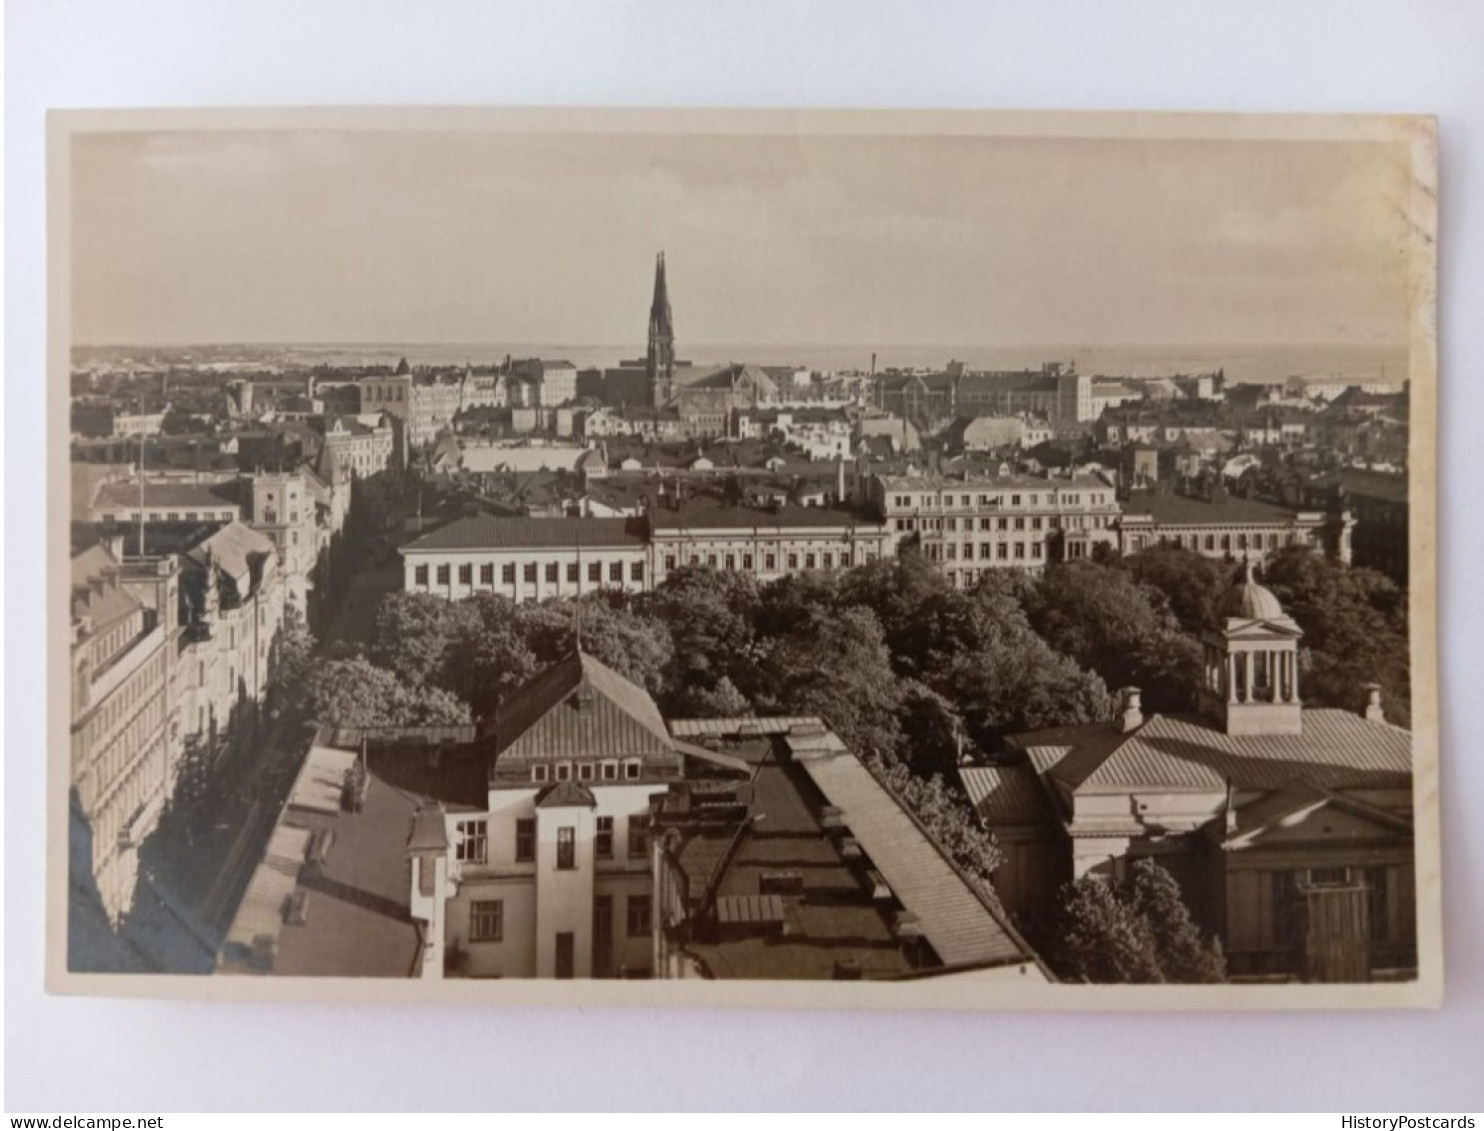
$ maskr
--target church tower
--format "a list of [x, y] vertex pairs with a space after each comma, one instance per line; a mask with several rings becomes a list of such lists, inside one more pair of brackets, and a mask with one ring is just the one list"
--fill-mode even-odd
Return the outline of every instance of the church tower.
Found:
[[667, 290], [664, 253], [660, 252], [657, 257], [653, 298], [649, 318], [647, 364], [654, 406], [661, 407], [671, 399], [674, 362], [674, 335], [672, 315]]
[[1298, 686], [1298, 642], [1303, 634], [1270, 590], [1255, 582], [1250, 561], [1244, 565], [1244, 575], [1225, 593], [1216, 611], [1222, 628], [1205, 635], [1205, 676], [1200, 696], [1202, 711], [1216, 718], [1226, 734], [1244, 736], [1267, 735], [1297, 735], [1302, 733], [1302, 708]]

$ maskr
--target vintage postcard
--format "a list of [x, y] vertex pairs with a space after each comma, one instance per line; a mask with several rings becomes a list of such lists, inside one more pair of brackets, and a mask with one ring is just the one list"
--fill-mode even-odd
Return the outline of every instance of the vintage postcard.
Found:
[[1435, 1005], [1442, 1000], [1435, 588], [1436, 128], [1431, 118], [930, 112], [328, 110], [59, 112], [50, 120], [49, 989], [69, 993], [292, 1000], [943, 1008], [1222, 1009]]

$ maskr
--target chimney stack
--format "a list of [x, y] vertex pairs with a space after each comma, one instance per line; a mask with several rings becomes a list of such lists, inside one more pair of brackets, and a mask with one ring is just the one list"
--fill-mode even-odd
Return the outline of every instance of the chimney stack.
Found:
[[1144, 719], [1141, 707], [1141, 690], [1136, 687], [1126, 687], [1121, 692], [1121, 706], [1117, 722], [1120, 733], [1128, 734], [1142, 726]]
[[1367, 721], [1382, 723], [1386, 722], [1382, 701], [1382, 687], [1376, 683], [1368, 683], [1362, 688], [1366, 691], [1367, 701], [1362, 715]]

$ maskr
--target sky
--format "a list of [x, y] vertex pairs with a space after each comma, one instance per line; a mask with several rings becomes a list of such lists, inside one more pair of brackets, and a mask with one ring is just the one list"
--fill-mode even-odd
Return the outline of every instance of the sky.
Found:
[[1407, 339], [1406, 149], [1378, 142], [1222, 141], [869, 135], [231, 130], [75, 134], [72, 155], [72, 319], [76, 344], [476, 342], [643, 343], [656, 251], [665, 250], [679, 351], [688, 344], [1393, 343]]

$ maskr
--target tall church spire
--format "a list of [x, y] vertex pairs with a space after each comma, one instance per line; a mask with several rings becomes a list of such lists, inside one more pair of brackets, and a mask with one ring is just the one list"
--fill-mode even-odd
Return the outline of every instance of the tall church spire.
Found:
[[670, 400], [674, 361], [674, 334], [672, 314], [668, 297], [665, 269], [665, 257], [663, 251], [657, 256], [653, 297], [649, 319], [647, 365], [656, 408]]

